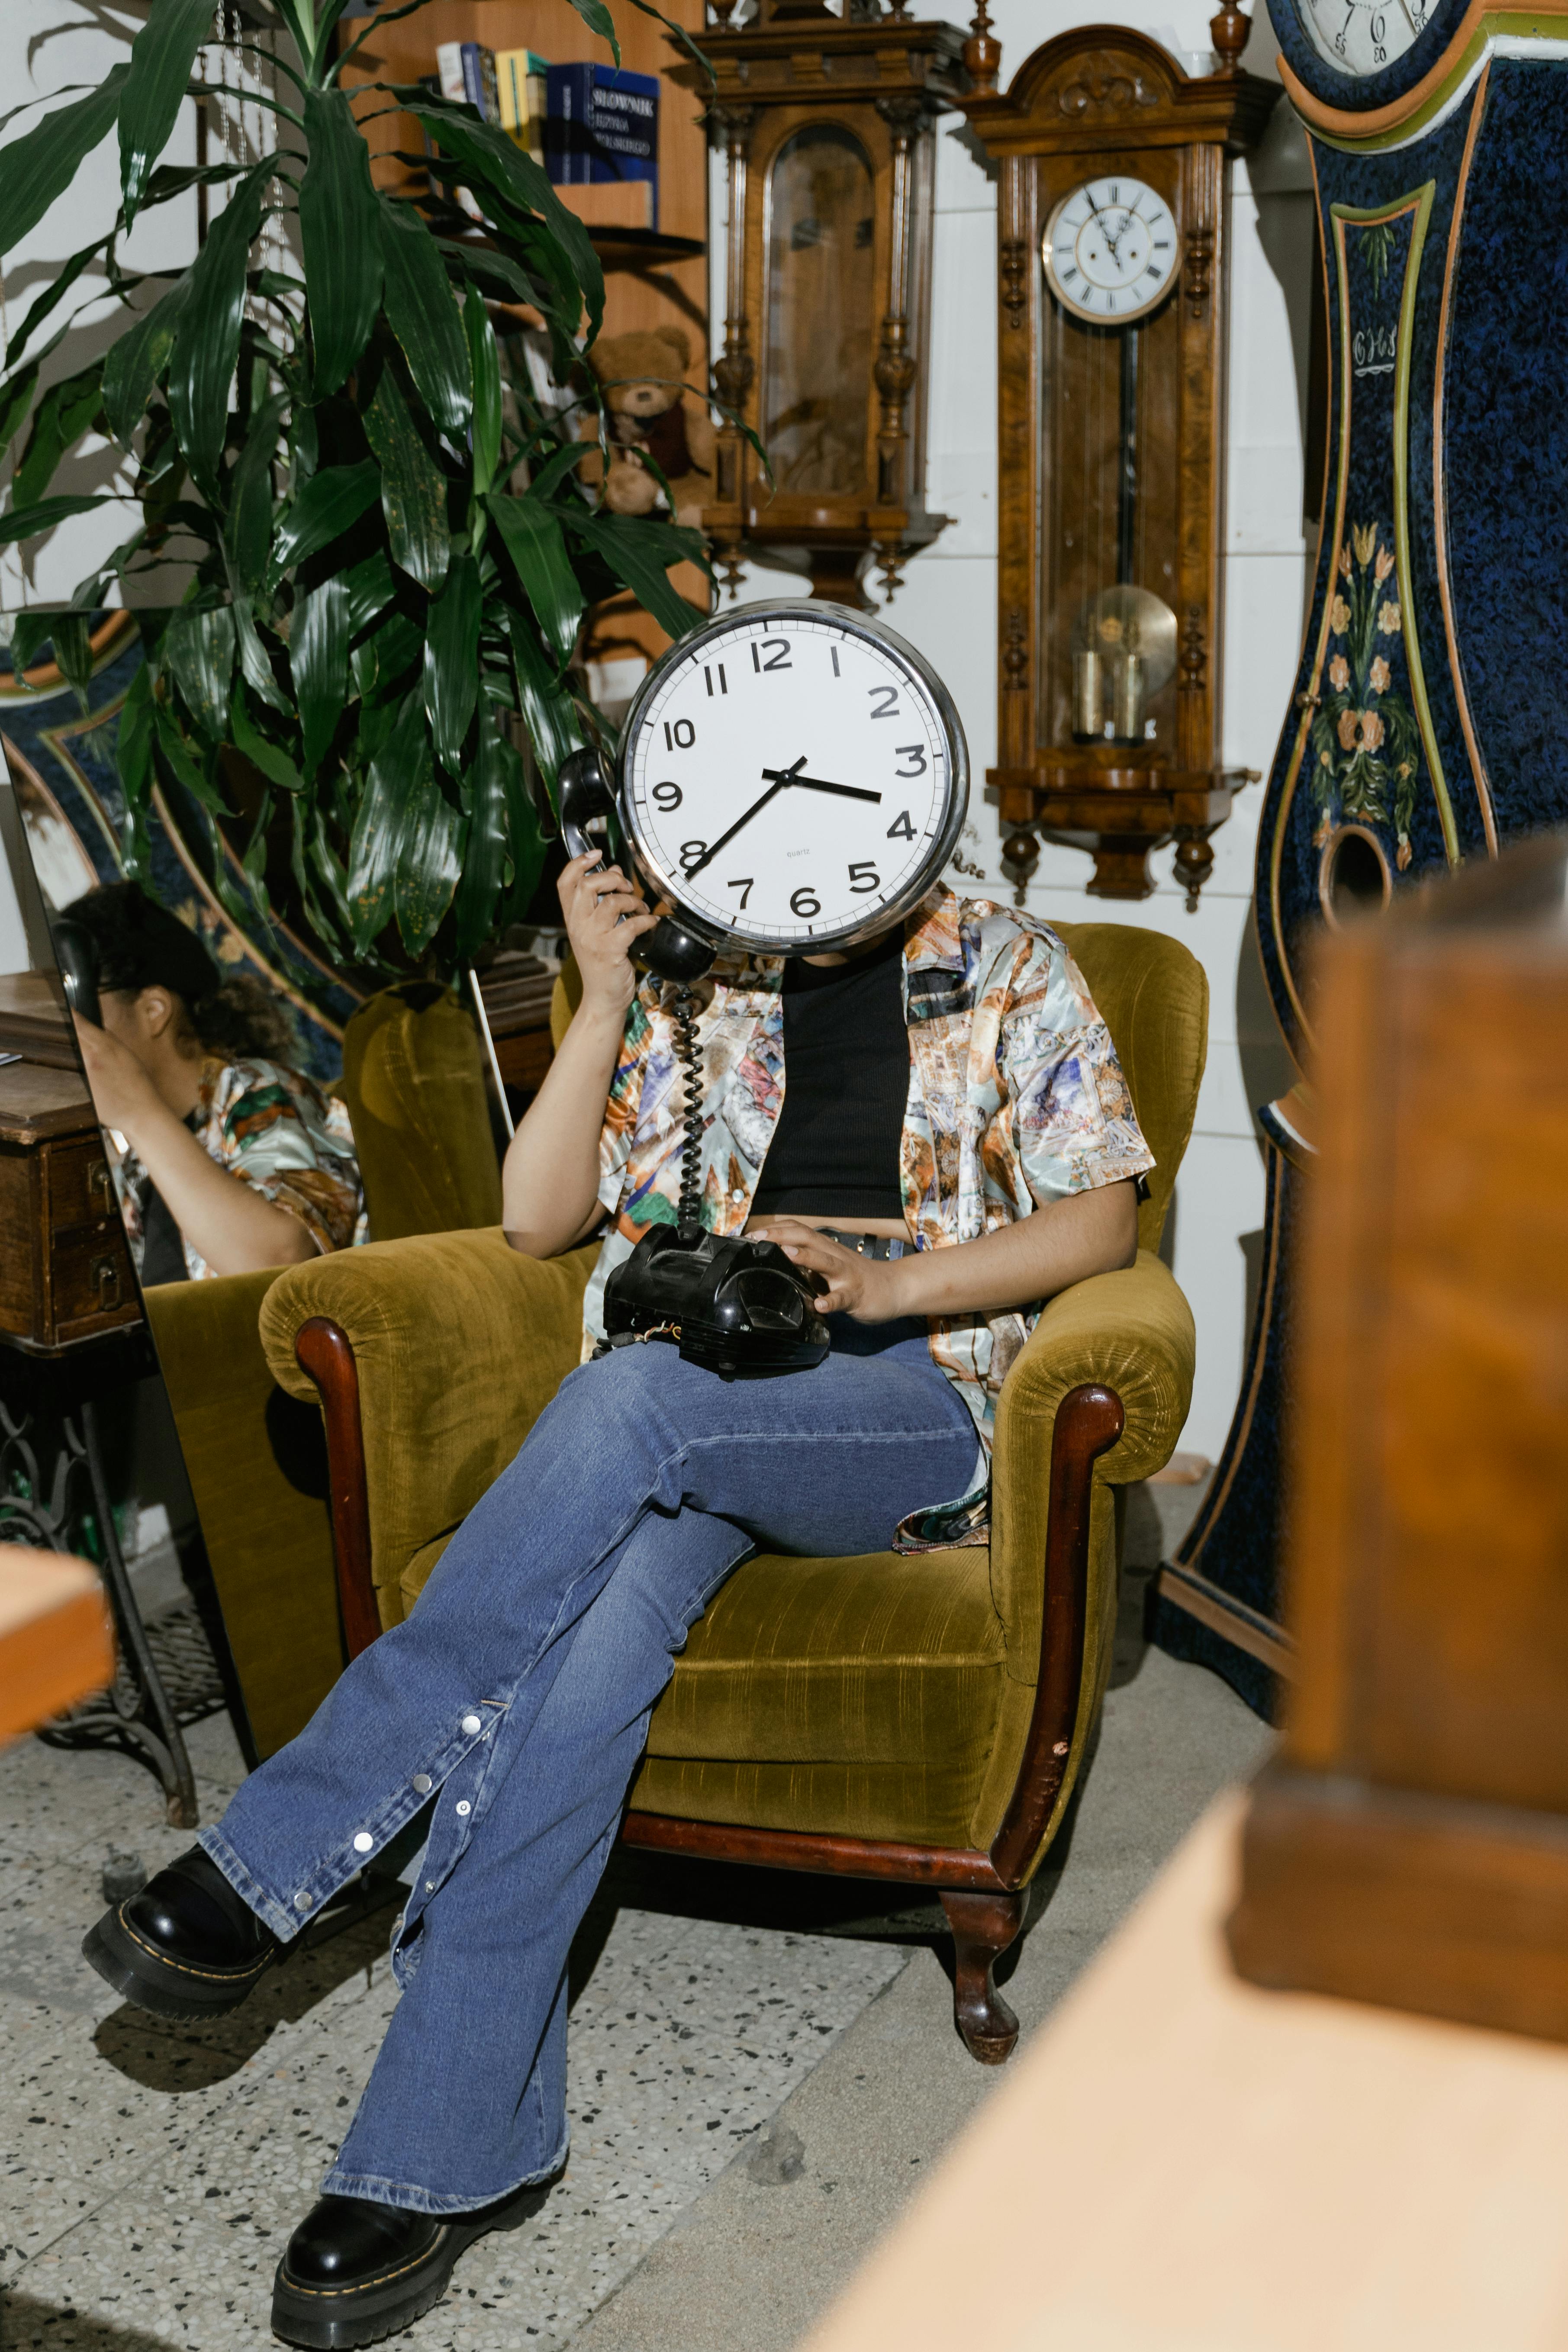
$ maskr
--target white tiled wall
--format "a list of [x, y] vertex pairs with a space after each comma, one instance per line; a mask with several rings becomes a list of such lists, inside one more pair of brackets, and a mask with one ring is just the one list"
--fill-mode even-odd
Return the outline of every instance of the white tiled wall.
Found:
[[[1280, 108], [1260, 156], [1234, 169], [1231, 225], [1231, 328], [1222, 723], [1225, 762], [1268, 772], [1290, 691], [1300, 635], [1307, 553], [1302, 523], [1301, 434], [1310, 241], [1310, 184], [1300, 134]], [[1156, 927], [1184, 941], [1204, 964], [1211, 987], [1210, 1053], [1194, 1131], [1178, 1185], [1173, 1235], [1174, 1269], [1195, 1311], [1199, 1338], [1197, 1381], [1183, 1446], [1215, 1457], [1224, 1441], [1239, 1383], [1265, 1180], [1251, 1111], [1289, 1085], [1291, 1074], [1264, 996], [1251, 929], [1252, 867], [1262, 785], [1247, 788], [1215, 843], [1215, 866], [1193, 915], [1172, 877], [1173, 850], [1156, 856], [1157, 894], [1136, 904], [1089, 898], [1088, 856], [1045, 846], [1027, 900], [1046, 919], [1117, 920]], [[977, 780], [995, 757], [995, 186], [970, 134], [950, 121], [938, 134], [928, 503], [954, 519], [932, 548], [911, 564], [888, 617], [939, 667], [960, 705]], [[1035, 47], [1074, 26], [1105, 19], [1093, 5], [999, 0], [994, 21], [1003, 46], [1003, 87]], [[1158, 17], [1132, 9], [1120, 16], [1174, 48], [1207, 47], [1208, 0], [1153, 0]], [[997, 818], [976, 790], [971, 813], [979, 839], [964, 848], [1002, 897]], [[1271, 77], [1274, 45], [1265, 24], [1255, 30], [1246, 63]], [[750, 593], [795, 593], [802, 584], [784, 574], [752, 572]], [[723, 184], [714, 180], [716, 219], [722, 216]], [[722, 318], [722, 286], [715, 285], [714, 319]]]

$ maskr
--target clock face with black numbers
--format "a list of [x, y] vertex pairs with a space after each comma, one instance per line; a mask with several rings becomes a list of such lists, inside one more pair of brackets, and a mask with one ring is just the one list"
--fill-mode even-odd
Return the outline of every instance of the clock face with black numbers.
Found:
[[738, 605], [679, 642], [652, 669], [629, 713], [620, 751], [621, 817], [643, 871], [710, 940], [761, 951], [797, 955], [856, 944], [918, 905], [952, 854], [967, 805], [966, 743], [951, 697], [923, 658], [883, 624], [815, 600]]
[[1134, 322], [1157, 307], [1169, 293], [1182, 257], [1182, 241], [1168, 202], [1145, 183], [1127, 174], [1081, 183], [1055, 206], [1042, 241], [1042, 256], [1049, 288], [1068, 311], [1093, 324], [1118, 326]]

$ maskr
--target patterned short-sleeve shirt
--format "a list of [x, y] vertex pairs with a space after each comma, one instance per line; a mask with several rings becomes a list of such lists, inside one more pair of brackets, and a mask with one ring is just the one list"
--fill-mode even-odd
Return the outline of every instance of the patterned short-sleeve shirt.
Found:
[[[1032, 916], [940, 887], [906, 923], [902, 982], [911, 1062], [900, 1159], [902, 1208], [912, 1241], [922, 1251], [974, 1240], [1056, 1199], [1145, 1173], [1153, 1168], [1109, 1032], [1077, 967], [1058, 936]], [[783, 959], [758, 957], [717, 965], [698, 1029], [704, 1085], [700, 1219], [710, 1230], [730, 1234], [743, 1229], [784, 1097]], [[677, 1219], [686, 1093], [671, 1015], [647, 982], [632, 1002], [602, 1135], [599, 1199], [614, 1219], [585, 1297], [585, 1353], [603, 1337], [603, 1288], [650, 1223]], [[931, 1354], [967, 1403], [988, 1453], [1000, 1388], [1040, 1311], [1026, 1308], [931, 1320]], [[983, 1489], [927, 1532], [931, 1540], [978, 1539], [984, 1517]]]
[[[211, 1055], [204, 1062], [199, 1099], [188, 1123], [204, 1150], [216, 1164], [300, 1220], [323, 1254], [350, 1246], [359, 1236], [363, 1197], [357, 1159], [345, 1106], [322, 1093], [308, 1076], [280, 1063], [247, 1058], [226, 1062]], [[128, 1151], [118, 1169], [122, 1211], [133, 1259], [140, 1272], [142, 1249], [142, 1202], [148, 1179], [140, 1160]], [[188, 1275], [194, 1279], [208, 1277], [214, 1271], [187, 1240], [183, 1248]]]

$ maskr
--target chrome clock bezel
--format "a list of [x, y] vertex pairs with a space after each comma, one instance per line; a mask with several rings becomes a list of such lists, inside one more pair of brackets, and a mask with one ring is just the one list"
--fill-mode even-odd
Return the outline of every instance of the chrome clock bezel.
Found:
[[[730, 607], [678, 641], [651, 667], [626, 714], [616, 751], [616, 796], [619, 827], [639, 873], [677, 912], [683, 926], [719, 950], [731, 945], [751, 955], [815, 955], [863, 944], [904, 919], [927, 898], [955, 851], [967, 814], [970, 781], [967, 743], [955, 703], [947, 687], [923, 655], [879, 618], [813, 598], [762, 600]], [[671, 671], [689, 660], [701, 661], [703, 652], [717, 641], [774, 621], [831, 621], [837, 628], [889, 651], [910, 670], [936, 709], [947, 745], [948, 802], [944, 817], [921, 864], [901, 888], [864, 919], [833, 931], [819, 932], [800, 947], [785, 947], [775, 937], [736, 923], [721, 927], [689, 900], [640, 838], [629, 787], [632, 753], [648, 706]]]

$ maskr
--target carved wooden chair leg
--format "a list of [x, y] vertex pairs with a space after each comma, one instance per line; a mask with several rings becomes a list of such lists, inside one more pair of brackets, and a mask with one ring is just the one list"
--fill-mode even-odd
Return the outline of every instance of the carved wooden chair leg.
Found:
[[994, 1966], [1021, 1931], [1025, 1914], [1026, 1894], [942, 1889], [940, 1895], [953, 1939], [955, 1964], [954, 1985], [954, 2022], [971, 2054], [983, 2064], [1002, 2064], [1010, 2056], [1020, 2031], [1017, 2018], [994, 1985]]

